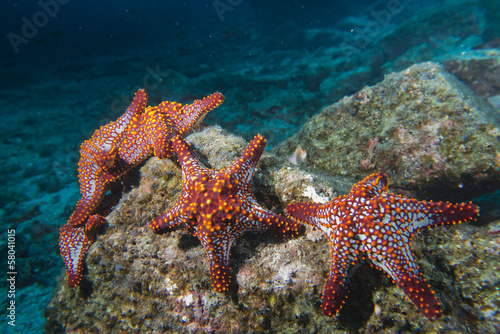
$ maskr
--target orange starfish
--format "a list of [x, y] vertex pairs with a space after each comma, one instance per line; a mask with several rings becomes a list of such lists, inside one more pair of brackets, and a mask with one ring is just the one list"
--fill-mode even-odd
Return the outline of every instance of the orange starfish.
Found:
[[331, 263], [330, 276], [326, 284], [323, 296], [323, 313], [330, 316], [338, 313], [346, 299], [349, 286], [354, 275], [361, 265], [369, 263], [386, 272], [408, 296], [422, 314], [429, 319], [433, 319], [441, 315], [440, 306], [433, 292], [420, 273], [413, 257], [410, 247], [411, 238], [415, 232], [423, 228], [444, 224], [453, 224], [478, 219], [479, 208], [471, 203], [454, 204], [419, 200], [394, 195], [388, 192], [388, 181], [385, 174], [378, 173], [369, 176], [354, 186], [348, 195], [338, 197], [325, 204], [313, 203], [295, 203], [287, 205], [287, 210], [290, 216], [320, 229], [329, 240], [331, 248]]
[[194, 236], [198, 238], [207, 252], [214, 289], [219, 292], [227, 290], [230, 283], [230, 269], [229, 265], [230, 249], [235, 240], [248, 231], [267, 231], [274, 234], [293, 236], [297, 235], [301, 229], [301, 225], [292, 219], [281, 216], [259, 205], [253, 196], [252, 187], [252, 178], [254, 171], [266, 144], [266, 140], [261, 135], [257, 135], [244, 152], [241, 157], [224, 170], [211, 170], [201, 164], [182, 137], [175, 137], [172, 142], [182, 168], [183, 182], [183, 187], [179, 200], [169, 211], [154, 219], [148, 226], [156, 233], [162, 233], [175, 228], [185, 228]]
[[124, 114], [116, 121], [103, 126], [93, 134], [91, 138], [82, 144], [80, 152], [81, 156], [78, 169], [79, 175], [81, 198], [78, 202], [75, 210], [65, 226], [61, 229], [60, 242], [61, 254], [65, 262], [68, 274], [68, 284], [76, 285], [80, 282], [83, 260], [92, 240], [95, 229], [104, 219], [100, 217], [88, 218], [92, 215], [104, 216], [103, 211], [107, 210], [112, 206], [104, 201], [106, 192], [112, 190], [113, 199], [119, 198], [121, 194], [119, 187], [119, 177], [154, 153], [160, 158], [170, 157], [172, 153], [171, 138], [177, 135], [184, 136], [191, 131], [193, 127], [201, 121], [207, 113], [220, 105], [224, 98], [222, 94], [217, 92], [205, 98], [183, 106], [178, 103], [165, 101], [156, 107], [146, 107], [147, 93], [142, 89], [138, 89], [132, 103]]
[[75, 226], [80, 226], [84, 224], [89, 216], [97, 208], [104, 197], [107, 185], [114, 181], [132, 166], [128, 165], [118, 154], [119, 146], [129, 131], [133, 123], [137, 123], [141, 117], [147, 102], [147, 94], [145, 90], [141, 89], [136, 92], [134, 99], [127, 110], [117, 121], [107, 124], [96, 130], [91, 138], [87, 140], [81, 145], [80, 154], [81, 157], [78, 166], [78, 174], [80, 186], [81, 198], [78, 202], [75, 210], [68, 220], [68, 224]]

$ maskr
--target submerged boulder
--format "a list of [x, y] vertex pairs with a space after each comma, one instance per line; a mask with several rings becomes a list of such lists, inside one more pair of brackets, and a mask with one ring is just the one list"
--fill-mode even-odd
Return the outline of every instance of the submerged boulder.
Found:
[[478, 50], [472, 51], [452, 57], [444, 62], [445, 69], [454, 75], [470, 87], [478, 95], [486, 99], [495, 109], [500, 109], [500, 104], [494, 102], [500, 99], [500, 49], [488, 49], [486, 50]]
[[[321, 314], [321, 296], [330, 266], [329, 245], [319, 232], [308, 227], [303, 235], [292, 239], [277, 238], [264, 234], [249, 233], [237, 240], [232, 249], [231, 260], [233, 283], [227, 295], [213, 291], [205, 250], [197, 240], [182, 230], [159, 235], [153, 233], [147, 226], [151, 219], [169, 209], [178, 198], [181, 188], [181, 170], [176, 160], [151, 158], [137, 173], [127, 176], [123, 182], [129, 187], [118, 206], [107, 218], [108, 224], [91, 247], [86, 260], [88, 271], [82, 284], [75, 288], [68, 288], [62, 271], [55, 293], [45, 312], [47, 318], [46, 333], [269, 333], [345, 333], [346, 329], [360, 333], [393, 332], [434, 332], [444, 328], [462, 333], [473, 327], [478, 332], [494, 332], [499, 315], [495, 307], [500, 301], [497, 287], [499, 280], [499, 248], [496, 236], [489, 234], [486, 229], [464, 224], [425, 231], [414, 237], [412, 246], [418, 265], [442, 304], [444, 316], [433, 322], [427, 320], [386, 275], [369, 267], [360, 271], [354, 280], [347, 302], [337, 318]], [[259, 203], [276, 212], [282, 212], [286, 204], [300, 200], [326, 200], [336, 194], [327, 182], [288, 162], [283, 164], [276, 155], [265, 152], [258, 165], [254, 178], [254, 192]], [[240, 155], [247, 145], [244, 140], [226, 133], [217, 126], [186, 137], [204, 164], [213, 168], [224, 168]]]
[[307, 153], [306, 162], [310, 168], [330, 175], [340, 175], [359, 180], [376, 171], [387, 173], [393, 187], [408, 191], [420, 197], [430, 196], [434, 199], [461, 200], [500, 189], [500, 113], [493, 108], [437, 63], [428, 62], [411, 66], [406, 70], [388, 75], [379, 84], [365, 88], [353, 95], [344, 98], [310, 119], [300, 131], [275, 148], [277, 155], [288, 156], [300, 145]]

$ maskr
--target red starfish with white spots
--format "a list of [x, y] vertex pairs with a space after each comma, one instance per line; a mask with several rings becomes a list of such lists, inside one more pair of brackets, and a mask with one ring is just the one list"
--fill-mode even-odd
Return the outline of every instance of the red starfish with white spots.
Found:
[[191, 132], [192, 129], [201, 123], [208, 112], [218, 107], [224, 101], [224, 97], [221, 93], [216, 92], [200, 100], [196, 100], [191, 104], [182, 105], [180, 103], [167, 101], [161, 102], [157, 107], [148, 107], [139, 121], [133, 123], [128, 133], [119, 149], [120, 154], [129, 164], [135, 164], [152, 155], [153, 154], [159, 158], [170, 158], [173, 154], [171, 139], [177, 135], [184, 137]]
[[388, 181], [386, 175], [379, 172], [354, 185], [349, 195], [338, 197], [325, 204], [311, 203], [296, 203], [288, 205], [287, 210], [290, 216], [320, 229], [329, 240], [331, 248], [331, 263], [330, 276], [326, 284], [323, 296], [323, 313], [330, 316], [338, 313], [347, 297], [348, 288], [355, 273], [362, 264], [371, 263], [388, 274], [408, 296], [423, 315], [429, 319], [433, 319], [441, 315], [440, 306], [434, 294], [419, 271], [410, 248], [410, 240], [414, 233], [422, 228], [445, 224], [453, 224], [475, 219], [480, 215], [478, 207], [470, 203], [454, 204], [439, 202], [427, 202], [395, 195], [388, 192]]
[[95, 241], [97, 228], [105, 224], [105, 220], [103, 216], [95, 214], [89, 217], [85, 226], [75, 227], [69, 224], [65, 224], [60, 231], [60, 251], [65, 263], [68, 278], [67, 281], [68, 286], [72, 287], [78, 285], [81, 280], [83, 269], [84, 260], [89, 249], [92, 243]]
[[179, 199], [169, 211], [154, 219], [149, 226], [156, 233], [165, 232], [178, 227], [187, 229], [191, 234], [199, 239], [207, 252], [214, 289], [219, 292], [227, 290], [230, 283], [230, 269], [229, 264], [231, 247], [235, 240], [248, 231], [267, 231], [274, 234], [290, 236], [297, 235], [301, 228], [300, 224], [292, 219], [281, 216], [259, 205], [253, 196], [252, 187], [252, 179], [254, 171], [266, 144], [266, 140], [261, 135], [257, 135], [242, 154], [241, 158], [235, 161], [228, 167], [222, 170], [212, 170], [207, 168], [200, 163], [182, 137], [175, 137], [172, 142], [182, 168], [183, 182], [183, 188]]
[[125, 173], [125, 171], [131, 167], [123, 160], [119, 154], [119, 148], [121, 143], [128, 133], [133, 123], [138, 121], [142, 114], [146, 106], [147, 100], [147, 93], [142, 88], [136, 92], [135, 97], [125, 113], [116, 121], [105, 125], [95, 131], [92, 137], [84, 142], [81, 146], [80, 153], [81, 157], [78, 166], [78, 174], [80, 186], [81, 198], [78, 202], [75, 210], [68, 220], [68, 224], [77, 227], [83, 225], [88, 218], [99, 205], [104, 197], [109, 184]]
[[224, 98], [222, 94], [217, 92], [203, 99], [184, 106], [178, 103], [165, 101], [156, 107], [150, 107], [146, 108], [147, 94], [144, 90], [140, 89], [125, 114], [116, 121], [103, 126], [93, 134], [91, 138], [83, 143], [80, 151], [81, 157], [78, 170], [82, 198], [78, 201], [76, 209], [67, 223], [76, 226], [81, 226], [99, 205], [108, 189], [108, 185], [116, 180], [126, 172], [153, 154], [153, 150], [158, 159], [171, 157], [172, 151], [170, 140], [177, 135], [184, 136], [190, 132], [195, 125], [200, 123], [208, 112], [216, 108], [222, 103]]
[[[202, 120], [207, 113], [220, 105], [224, 98], [222, 94], [217, 92], [203, 99], [184, 106], [178, 103], [166, 101], [155, 107], [146, 107], [147, 99], [147, 92], [140, 88], [136, 93], [135, 98], [125, 113], [117, 121], [107, 124], [96, 130], [92, 137], [83, 143], [80, 152], [81, 156], [78, 169], [79, 175], [81, 198], [78, 202], [75, 210], [65, 226], [61, 229], [59, 242], [61, 253], [67, 269], [68, 283], [71, 287], [79, 284], [82, 276], [84, 258], [95, 237], [95, 231], [98, 226], [104, 224], [104, 217], [117, 202], [121, 196], [121, 188], [119, 182], [119, 178], [128, 171], [155, 153], [160, 158], [172, 157], [172, 145], [169, 141], [176, 135], [185, 136]], [[111, 196], [105, 196], [108, 191], [112, 191]], [[112, 202], [105, 199], [111, 198]]]

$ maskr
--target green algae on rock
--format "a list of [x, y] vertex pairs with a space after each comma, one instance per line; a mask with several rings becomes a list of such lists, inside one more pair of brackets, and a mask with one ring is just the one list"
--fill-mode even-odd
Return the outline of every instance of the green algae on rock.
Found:
[[[498, 292], [498, 238], [481, 229], [463, 224], [455, 229], [442, 227], [416, 236], [413, 247], [418, 264], [443, 305], [444, 317], [434, 322], [427, 321], [409, 301], [403, 299], [401, 290], [386, 277], [369, 268], [360, 271], [354, 280], [349, 299], [337, 319], [321, 315], [321, 293], [329, 271], [329, 244], [318, 232], [311, 229], [298, 238], [284, 239], [253, 233], [247, 234], [233, 246], [232, 263], [235, 284], [228, 294], [218, 294], [212, 288], [205, 251], [198, 241], [181, 230], [160, 236], [156, 235], [145, 225], [154, 217], [174, 204], [181, 191], [181, 171], [177, 162], [152, 158], [137, 173], [124, 180], [130, 190], [125, 193], [119, 205], [107, 218], [109, 225], [90, 249], [87, 259], [88, 274], [80, 287], [70, 289], [64, 282], [62, 272], [57, 289], [46, 311], [48, 333], [72, 332], [99, 333], [267, 333], [343, 333], [347, 330], [360, 333], [405, 332], [417, 331], [436, 332], [446, 329], [462, 333], [472, 326], [479, 332], [492, 332], [500, 316], [491, 306], [500, 304]], [[282, 165], [274, 154], [264, 152], [254, 177], [254, 190], [259, 203], [278, 212], [293, 201], [333, 196], [334, 192], [324, 181], [295, 166]], [[187, 141], [195, 147], [198, 155], [213, 168], [223, 168], [242, 153], [247, 144], [241, 138], [229, 135], [216, 126], [187, 137]]]
[[412, 66], [401, 72], [389, 75], [379, 84], [368, 87], [326, 108], [307, 122], [300, 131], [275, 148], [275, 152], [283, 156], [290, 155], [298, 144], [307, 151], [306, 163], [313, 168], [331, 175], [345, 175], [357, 180], [377, 171], [385, 172], [391, 180], [391, 186], [417, 192], [418, 197], [430, 195], [436, 200], [443, 198], [459, 201], [464, 198], [471, 198], [477, 194], [500, 189], [500, 115], [462, 83], [436, 63], [428, 62]]

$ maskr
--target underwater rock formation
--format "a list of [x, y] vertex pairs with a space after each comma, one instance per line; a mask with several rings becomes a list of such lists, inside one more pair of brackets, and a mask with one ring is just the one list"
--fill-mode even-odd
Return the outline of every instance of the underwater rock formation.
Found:
[[480, 96], [487, 99], [495, 108], [500, 108], [500, 105], [493, 105], [488, 98], [500, 99], [500, 49], [489, 49], [487, 50], [479, 50], [468, 52], [448, 60], [444, 64], [446, 70], [458, 77], [462, 81], [468, 85], [472, 89]]
[[[464, 224], [454, 227], [441, 227], [419, 233], [413, 239], [412, 248], [417, 263], [442, 305], [443, 317], [433, 322], [427, 320], [386, 275], [369, 268], [360, 271], [353, 281], [349, 298], [338, 317], [329, 318], [321, 313], [321, 293], [329, 272], [329, 245], [319, 232], [308, 227], [305, 234], [293, 239], [283, 239], [262, 234], [248, 233], [233, 246], [231, 261], [234, 286], [224, 295], [213, 290], [205, 249], [197, 240], [182, 230], [158, 236], [147, 227], [149, 221], [174, 205], [181, 192], [181, 169], [177, 162], [167, 159], [160, 160], [153, 157], [135, 175], [128, 175], [124, 182], [128, 188], [119, 205], [107, 218], [109, 224], [90, 248], [87, 258], [88, 273], [79, 287], [70, 288], [65, 284], [62, 271], [54, 296], [46, 311], [48, 333], [76, 332], [95, 333], [264, 333], [345, 333], [345, 329], [362, 333], [388, 332], [434, 332], [444, 330], [464, 332], [470, 329], [480, 333], [494, 332], [499, 320], [499, 250], [498, 237], [488, 233], [483, 229]], [[291, 164], [281, 164], [282, 158], [264, 151], [254, 175], [254, 190], [257, 201], [275, 212], [282, 213], [285, 205], [294, 201], [327, 199], [336, 193], [325, 182]], [[185, 138], [205, 165], [218, 169], [227, 167], [247, 147], [244, 140], [226, 133], [218, 127], [211, 127]]]
[[462, 83], [436, 63], [429, 62], [415, 65], [401, 72], [388, 75], [383, 81], [376, 85], [368, 87], [326, 108], [307, 122], [300, 131], [275, 148], [275, 152], [283, 156], [291, 155], [299, 144], [307, 153], [306, 164], [319, 171], [332, 175], [342, 175], [358, 180], [378, 171], [388, 174], [392, 187], [407, 190], [422, 197], [430, 195], [432, 199], [439, 200], [443, 198], [455, 201], [471, 198], [475, 195], [500, 189], [500, 115]]

